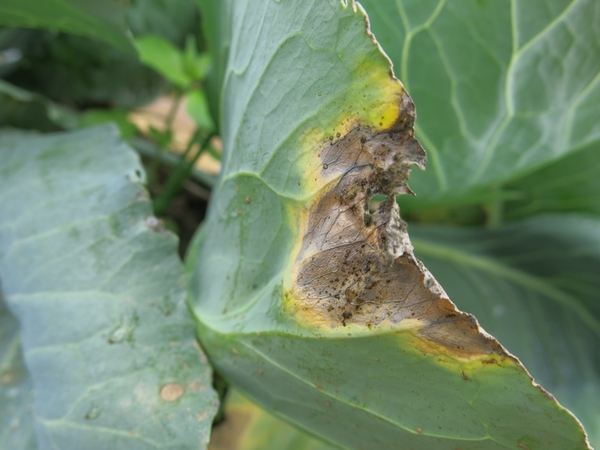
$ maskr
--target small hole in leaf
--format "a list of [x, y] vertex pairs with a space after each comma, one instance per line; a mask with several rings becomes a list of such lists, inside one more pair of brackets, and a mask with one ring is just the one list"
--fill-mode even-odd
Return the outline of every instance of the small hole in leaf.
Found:
[[376, 195], [372, 197], [371, 198], [368, 203], [368, 210], [371, 214], [377, 211], [381, 203], [382, 202], [386, 199], [386, 195]]

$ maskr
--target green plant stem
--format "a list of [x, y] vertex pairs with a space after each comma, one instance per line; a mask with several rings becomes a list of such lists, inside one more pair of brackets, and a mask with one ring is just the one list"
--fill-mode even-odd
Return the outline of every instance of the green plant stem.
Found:
[[198, 129], [194, 134], [181, 158], [181, 162], [175, 167], [173, 172], [167, 181], [163, 190], [153, 203], [154, 209], [156, 215], [161, 215], [165, 212], [173, 198], [181, 189], [186, 180], [190, 177], [191, 173], [196, 162], [208, 145], [211, 138], [215, 135], [212, 133], [208, 134], [200, 143], [198, 150], [192, 159], [188, 161], [186, 158], [194, 145], [201, 138], [201, 133]]
[[[499, 225], [503, 220], [503, 201], [496, 199], [483, 204], [486, 215], [486, 221], [485, 225], [489, 227], [493, 227]], [[497, 187], [493, 189], [497, 194], [500, 199], [501, 196], [501, 187]]]
[[[183, 94], [177, 91], [174, 99], [169, 110], [165, 119], [165, 129], [164, 133], [169, 135], [169, 144], [171, 143], [172, 137], [172, 128], [174, 120], [182, 98]], [[148, 168], [148, 174], [151, 181], [157, 178], [158, 168], [158, 161], [154, 159]], [[158, 149], [161, 154], [164, 150], [163, 145], [159, 145]]]
[[197, 143], [201, 136], [201, 131], [197, 128], [192, 135], [187, 145], [185, 150], [181, 156], [180, 160], [175, 168], [175, 171], [179, 170], [183, 167], [187, 165], [186, 162], [188, 156], [195, 143]]
[[178, 92], [175, 97], [172, 104], [167, 116], [165, 120], [165, 128], [166, 132], [171, 131], [174, 120], [176, 114], [184, 94]]
[[[156, 160], [161, 164], [174, 168], [180, 165], [181, 159], [180, 155], [170, 150], [162, 151], [159, 150], [157, 145], [153, 142], [142, 138], [137, 137], [127, 141], [139, 154], [152, 160]], [[194, 168], [191, 173], [190, 178], [191, 178], [198, 183], [208, 189], [212, 189], [216, 182], [217, 176], [206, 173]]]
[[212, 146], [208, 145], [206, 148], [207, 153], [208, 153], [216, 160], [220, 162], [221, 160], [221, 154], [216, 151]]

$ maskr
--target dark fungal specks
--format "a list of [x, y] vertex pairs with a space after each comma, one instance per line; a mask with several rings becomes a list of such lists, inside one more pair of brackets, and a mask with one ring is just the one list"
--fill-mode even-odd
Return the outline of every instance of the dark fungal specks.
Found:
[[[416, 259], [395, 199], [398, 194], [413, 194], [406, 183], [413, 165], [425, 169], [426, 154], [414, 137], [414, 106], [409, 96], [404, 92], [399, 100], [401, 113], [390, 129], [377, 130], [357, 124], [351, 131], [335, 140], [330, 137], [318, 151], [323, 174], [329, 177], [339, 175], [339, 179], [311, 205], [301, 247], [295, 261], [294, 295], [296, 308], [311, 312], [306, 317], [315, 317], [334, 328], [358, 325], [372, 330], [384, 322], [395, 324], [405, 321], [414, 321], [422, 337], [439, 345], [460, 356], [496, 353], [504, 354], [502, 347], [493, 339], [481, 332], [473, 316], [459, 312], [421, 262]], [[374, 211], [369, 211], [369, 203], [374, 195], [385, 196]]]

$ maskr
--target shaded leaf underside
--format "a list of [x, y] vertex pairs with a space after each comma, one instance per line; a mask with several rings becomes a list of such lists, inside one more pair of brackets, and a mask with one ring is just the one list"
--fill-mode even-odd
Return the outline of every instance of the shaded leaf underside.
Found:
[[508, 184], [508, 188], [517, 192], [520, 197], [504, 206], [504, 218], [513, 219], [521, 218], [544, 212], [550, 212], [555, 213], [562, 212], [591, 214], [596, 216], [600, 215], [600, 165], [599, 161], [600, 150], [598, 146], [592, 144], [590, 147], [563, 158], [535, 172]]

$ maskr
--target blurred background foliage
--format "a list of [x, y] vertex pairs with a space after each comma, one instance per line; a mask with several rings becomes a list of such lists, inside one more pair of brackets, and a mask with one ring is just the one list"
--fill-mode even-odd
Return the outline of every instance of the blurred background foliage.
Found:
[[123, 137], [141, 154], [148, 170], [149, 188], [154, 198], [156, 211], [182, 239], [182, 251], [203, 216], [210, 188], [220, 168], [220, 145], [208, 107], [203, 83], [210, 61], [203, 35], [199, 9], [194, 1], [143, 0], [94, 2], [90, 1], [48, 2], [41, 4], [33, 0], [15, 2], [11, 0], [0, 5], [0, 127], [11, 127], [49, 132], [90, 126], [110, 121], [117, 124]]

